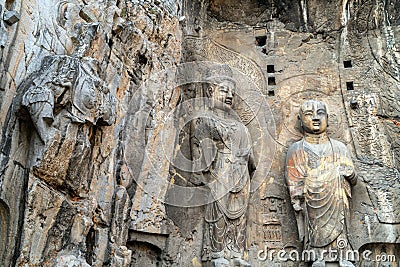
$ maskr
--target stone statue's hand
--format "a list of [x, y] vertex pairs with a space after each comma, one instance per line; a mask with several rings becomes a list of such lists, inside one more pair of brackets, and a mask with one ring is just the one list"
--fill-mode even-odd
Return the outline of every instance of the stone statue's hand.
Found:
[[292, 202], [293, 207], [295, 211], [299, 211], [303, 210], [302, 206], [301, 205], [300, 199], [294, 199]]
[[205, 178], [206, 179], [202, 173], [193, 173], [193, 175], [191, 177], [190, 182], [197, 186], [203, 185], [206, 184]]
[[357, 183], [357, 177], [354, 172], [349, 176], [345, 176], [344, 174], [344, 178], [349, 182], [351, 186], [355, 186]]

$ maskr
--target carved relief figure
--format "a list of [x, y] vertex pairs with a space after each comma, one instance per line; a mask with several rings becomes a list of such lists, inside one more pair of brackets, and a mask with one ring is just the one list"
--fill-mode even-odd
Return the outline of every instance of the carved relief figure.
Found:
[[87, 121], [96, 124], [99, 122], [110, 125], [115, 119], [115, 98], [102, 83], [98, 75], [98, 64], [93, 58], [83, 58], [67, 56], [47, 56], [43, 61], [40, 72], [35, 75], [30, 86], [23, 96], [22, 104], [28, 108], [31, 117], [41, 139], [45, 144], [49, 140], [52, 129], [51, 125], [55, 117], [54, 112], [59, 113], [61, 109], [71, 105], [68, 109], [68, 117], [74, 122], [78, 122], [83, 123]]
[[[61, 56], [59, 57], [50, 57], [45, 58], [42, 63], [41, 69], [43, 73], [35, 77], [30, 85], [29, 89], [25, 93], [23, 97], [22, 104], [28, 108], [31, 117], [41, 139], [45, 143], [48, 141], [50, 132], [50, 126], [54, 118], [53, 111], [54, 113], [55, 103], [58, 103], [58, 106], [63, 106], [65, 101], [61, 101], [67, 90], [71, 89], [73, 79], [75, 79], [77, 66], [75, 62], [68, 57]], [[60, 64], [64, 67], [59, 70]]]
[[194, 133], [194, 158], [199, 158], [194, 167], [198, 170], [202, 169], [201, 173], [197, 173], [210, 190], [210, 201], [206, 208], [205, 219], [206, 223], [204, 252], [203, 259], [207, 260], [211, 259], [214, 266], [225, 266], [229, 264], [229, 260], [233, 259], [234, 263], [243, 266], [249, 266], [243, 259], [245, 244], [246, 216], [249, 198], [249, 189], [251, 172], [255, 170], [250, 135], [246, 127], [232, 109], [235, 97], [235, 82], [232, 78], [232, 70], [226, 65], [220, 65], [209, 70], [207, 76], [207, 83], [204, 88], [210, 108], [203, 117], [197, 120]]
[[[37, 133], [32, 140], [33, 152], [35, 156], [31, 158], [30, 165], [34, 167], [33, 171], [41, 179], [54, 186], [64, 186], [75, 195], [86, 194], [89, 188], [87, 177], [81, 174], [76, 167], [73, 172], [69, 167], [71, 161], [61, 159], [74, 155], [80, 167], [84, 168], [85, 164], [89, 164], [89, 156], [91, 152], [90, 135], [90, 128], [94, 125], [110, 125], [114, 123], [116, 111], [116, 98], [100, 79], [97, 61], [92, 58], [83, 57], [51, 55], [44, 58], [40, 69], [24, 82], [23, 87], [22, 105], [28, 110]], [[80, 131], [83, 127], [86, 131]], [[54, 165], [53, 162], [60, 162]]]
[[322, 250], [351, 250], [348, 240], [349, 203], [351, 196], [351, 187], [357, 183], [353, 164], [347, 147], [342, 143], [327, 136], [326, 131], [328, 124], [328, 116], [325, 103], [314, 100], [307, 100], [300, 108], [299, 117], [304, 134], [303, 139], [293, 144], [289, 148], [286, 160], [286, 181], [289, 188], [291, 199], [297, 218], [300, 240], [304, 240], [304, 250], [314, 250], [317, 256], [312, 266], [325, 266], [324, 262], [334, 261], [337, 266], [354, 266], [344, 259], [339, 259], [335, 256], [330, 258]]

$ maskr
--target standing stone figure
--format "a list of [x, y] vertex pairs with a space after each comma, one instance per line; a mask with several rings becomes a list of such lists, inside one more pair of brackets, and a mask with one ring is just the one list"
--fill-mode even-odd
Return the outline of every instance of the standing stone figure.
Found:
[[312, 250], [317, 256], [313, 259], [305, 259], [305, 261], [313, 261], [313, 266], [325, 266], [325, 262], [329, 262], [329, 266], [354, 266], [348, 261], [353, 259], [340, 258], [340, 251], [345, 252], [351, 250], [348, 238], [349, 201], [351, 197], [351, 187], [357, 183], [353, 164], [347, 147], [342, 143], [327, 136], [326, 131], [328, 124], [328, 116], [325, 103], [314, 100], [307, 100], [300, 108], [299, 117], [304, 133], [303, 139], [293, 144], [289, 148], [286, 160], [286, 181], [289, 188], [292, 204], [296, 213], [300, 240], [304, 240], [304, 250]]
[[237, 266], [250, 266], [243, 258], [246, 240], [246, 216], [249, 198], [250, 180], [251, 174], [255, 169], [252, 151], [252, 145], [250, 135], [247, 129], [233, 109], [236, 83], [232, 78], [232, 70], [226, 65], [219, 65], [208, 70], [207, 77], [207, 83], [204, 89], [209, 108], [196, 122], [193, 141], [195, 158], [201, 159], [194, 164], [198, 174], [210, 190], [210, 197], [205, 216], [206, 225], [203, 252], [203, 260], [211, 260], [213, 266], [230, 266], [230, 260]]

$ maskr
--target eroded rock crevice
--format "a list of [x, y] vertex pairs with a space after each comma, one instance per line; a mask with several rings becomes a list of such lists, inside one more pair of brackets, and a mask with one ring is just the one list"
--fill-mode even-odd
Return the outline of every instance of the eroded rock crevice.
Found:
[[[399, 141], [400, 95], [399, 82], [400, 4], [395, 0], [347, 1], [289, 0], [282, 1], [182, 0], [75, 0], [61, 1], [39, 0], [0, 1], [0, 128], [0, 266], [215, 266], [224, 262], [222, 258], [237, 266], [307, 266], [298, 261], [280, 262], [278, 258], [259, 259], [259, 250], [271, 249], [301, 252], [305, 248], [299, 239], [298, 222], [285, 178], [286, 158], [290, 146], [304, 137], [297, 115], [304, 100], [317, 99], [324, 102], [329, 113], [327, 135], [345, 146], [354, 164], [359, 183], [351, 189], [349, 229], [346, 241], [358, 252], [369, 250], [374, 255], [395, 255], [398, 259], [390, 266], [398, 266], [400, 235], [399, 191], [400, 145]], [[241, 208], [241, 217], [230, 214], [233, 208], [209, 192], [222, 189], [211, 183], [220, 166], [235, 166], [245, 166], [249, 187], [241, 180], [233, 186], [228, 179], [223, 186], [231, 187], [227, 196], [234, 197], [239, 191], [246, 195], [233, 204]], [[218, 105], [208, 99], [221, 82], [224, 86], [221, 99], [232, 108], [234, 114], [214, 110]], [[220, 233], [225, 226], [223, 257], [217, 257], [212, 248], [219, 239], [209, 233]], [[238, 153], [230, 155], [233, 150], [227, 140], [238, 143]], [[354, 266], [376, 266], [364, 261], [353, 261]], [[238, 251], [227, 249], [235, 239]]]

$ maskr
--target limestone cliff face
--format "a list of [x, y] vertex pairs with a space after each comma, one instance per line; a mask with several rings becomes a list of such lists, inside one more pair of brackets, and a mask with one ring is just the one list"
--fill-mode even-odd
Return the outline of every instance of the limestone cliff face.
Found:
[[399, 173], [400, 77], [399, 67], [400, 9], [398, 1], [337, 1], [303, 0], [299, 1], [163, 0], [67, 0], [0, 0], [0, 162], [0, 266], [200, 266], [209, 264], [203, 252], [204, 205], [176, 205], [180, 201], [201, 198], [202, 190], [190, 195], [176, 195], [175, 187], [196, 188], [202, 186], [188, 170], [171, 163], [180, 149], [187, 158], [192, 158], [193, 123], [180, 127], [179, 119], [170, 120], [169, 116], [180, 103], [199, 97], [197, 65], [181, 65], [188, 62], [204, 60], [230, 64], [238, 78], [239, 95], [244, 104], [238, 112], [251, 134], [258, 167], [254, 175], [248, 211], [246, 260], [254, 266], [278, 266], [278, 262], [258, 260], [257, 253], [266, 247], [301, 250], [295, 220], [284, 180], [284, 161], [288, 146], [302, 137], [296, 117], [300, 102], [311, 97], [326, 101], [330, 113], [328, 134], [346, 144], [352, 155], [360, 181], [354, 189], [352, 202], [351, 239], [354, 249], [400, 255]]
[[[154, 101], [161, 98], [157, 91], [147, 93], [141, 86], [152, 74], [171, 67], [180, 62], [181, 55], [181, 31], [178, 20], [179, 2], [131, 1], [4, 1], [0, 3], [3, 12], [17, 11], [21, 18], [13, 24], [1, 21], [1, 124], [4, 130], [1, 139], [2, 158], [1, 193], [1, 266], [63, 266], [67, 264], [77, 266], [129, 266], [132, 253], [127, 247], [130, 206], [135, 187], [134, 179], [142, 161], [145, 143], [143, 136], [150, 111], [143, 118], [135, 118], [136, 110], [156, 107], [161, 111], [165, 106]], [[126, 151], [139, 151], [132, 156], [138, 166], [126, 166]]]

